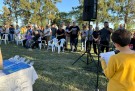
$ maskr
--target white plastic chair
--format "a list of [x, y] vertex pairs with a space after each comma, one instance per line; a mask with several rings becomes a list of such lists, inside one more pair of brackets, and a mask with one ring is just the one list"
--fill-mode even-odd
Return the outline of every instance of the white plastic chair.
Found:
[[[39, 45], [39, 49], [43, 48], [42, 47], [42, 42], [37, 45]], [[41, 41], [41, 37], [39, 37], [38, 41]]]
[[47, 50], [48, 50], [50, 46], [52, 48], [52, 52], [54, 52], [56, 47], [58, 46], [58, 40], [59, 39], [55, 38], [53, 39], [49, 41], [48, 40], [48, 45]]
[[8, 34], [3, 34], [2, 38], [0, 40], [0, 45], [2, 41], [4, 41], [6, 45], [8, 41]]
[[38, 41], [41, 41], [41, 43], [39, 43], [39, 49], [41, 49], [43, 45], [44, 49], [45, 47], [46, 41], [41, 39], [41, 37], [39, 37]]
[[17, 35], [16, 37], [15, 35], [15, 39], [17, 46], [19, 43], [22, 44], [23, 47], [23, 42], [24, 38], [23, 35]]
[[62, 49], [63, 53], [64, 51], [64, 45], [66, 40], [64, 39], [60, 39], [59, 42], [60, 44], [58, 46], [58, 53], [60, 53], [62, 47]]

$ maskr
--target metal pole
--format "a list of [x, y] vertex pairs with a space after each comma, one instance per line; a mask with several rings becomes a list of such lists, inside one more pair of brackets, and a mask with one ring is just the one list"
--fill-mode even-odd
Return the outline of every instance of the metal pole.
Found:
[[96, 91], [99, 91], [99, 62], [100, 58], [99, 60], [100, 54], [100, 47], [99, 46], [101, 45], [97, 44], [98, 50], [98, 58], [97, 71], [97, 78], [96, 87]]

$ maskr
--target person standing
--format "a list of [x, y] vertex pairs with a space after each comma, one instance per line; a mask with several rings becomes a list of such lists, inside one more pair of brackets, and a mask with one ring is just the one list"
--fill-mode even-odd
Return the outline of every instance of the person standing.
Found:
[[[77, 23], [73, 22], [73, 26], [71, 26], [68, 33], [70, 33], [70, 39], [71, 51], [77, 51], [78, 37], [80, 29], [76, 24]], [[73, 47], [74, 45], [74, 49]]]
[[109, 80], [107, 87], [107, 91], [135, 91], [135, 51], [131, 50], [128, 45], [130, 44], [131, 38], [131, 33], [128, 31], [124, 29], [119, 29], [117, 30], [113, 33], [111, 38], [114, 44], [114, 45], [119, 52], [119, 53], [116, 54], [111, 56], [107, 65], [105, 61], [103, 61], [105, 60], [101, 58], [101, 62], [102, 68], [104, 72], [105, 75]]
[[55, 28], [54, 24], [52, 24], [51, 31], [52, 31], [52, 35], [51, 39], [56, 38], [57, 29]]
[[67, 49], [68, 44], [70, 41], [70, 31], [69, 33], [70, 29], [69, 31], [70, 27], [70, 23], [68, 23], [66, 29], [66, 48], [64, 49]]
[[51, 29], [49, 25], [46, 25], [46, 27], [44, 31], [44, 36], [42, 40], [45, 40], [48, 46], [48, 42], [50, 39], [51, 33]]
[[85, 50], [85, 46], [86, 36], [87, 26], [83, 25], [83, 30], [80, 32], [81, 36], [81, 45], [82, 47], [81, 46], [81, 51]]
[[87, 50], [91, 51], [91, 47], [93, 40], [93, 26], [91, 25], [89, 25], [89, 28], [86, 32], [86, 39], [87, 37], [86, 46], [86, 50], [89, 51]]
[[10, 37], [10, 41], [14, 41], [14, 37], [15, 29], [12, 24], [11, 26], [10, 24], [9, 33]]
[[113, 31], [110, 27], [109, 29], [109, 23], [108, 22], [104, 22], [104, 28], [100, 30], [100, 42], [101, 48], [101, 52], [104, 52], [105, 47], [106, 48], [106, 52], [110, 51], [109, 50], [110, 36]]
[[16, 36], [20, 36], [20, 30], [18, 25], [17, 25], [15, 30], [15, 34]]
[[66, 32], [66, 29], [65, 22], [62, 22], [62, 30], [63, 28]]
[[99, 35], [100, 35], [99, 31], [99, 27], [95, 27], [95, 31], [93, 33], [93, 45], [94, 53], [97, 54], [97, 46], [99, 43]]

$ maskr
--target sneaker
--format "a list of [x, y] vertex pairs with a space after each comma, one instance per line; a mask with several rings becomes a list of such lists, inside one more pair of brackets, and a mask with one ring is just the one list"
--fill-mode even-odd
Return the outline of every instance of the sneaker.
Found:
[[74, 52], [72, 49], [71, 52]]
[[65, 48], [65, 52], [66, 51], [69, 49]]
[[74, 53], [75, 52], [78, 50], [74, 49]]

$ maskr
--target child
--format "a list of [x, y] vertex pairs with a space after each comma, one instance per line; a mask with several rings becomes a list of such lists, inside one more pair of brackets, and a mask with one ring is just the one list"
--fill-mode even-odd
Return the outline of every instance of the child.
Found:
[[85, 49], [86, 42], [85, 44], [86, 35], [87, 27], [85, 26], [83, 26], [83, 30], [81, 32], [81, 37], [82, 49], [81, 47], [82, 51]]
[[128, 45], [130, 44], [131, 38], [131, 33], [128, 31], [124, 29], [119, 29], [115, 31], [112, 35], [112, 37], [111, 37], [115, 47], [116, 47], [116, 49], [120, 51], [119, 53], [112, 56], [111, 56], [108, 64], [107, 65], [103, 59], [101, 59], [101, 64], [106, 77], [110, 80], [109, 81], [107, 88], [107, 91], [135, 91], [135, 51], [131, 50]]

